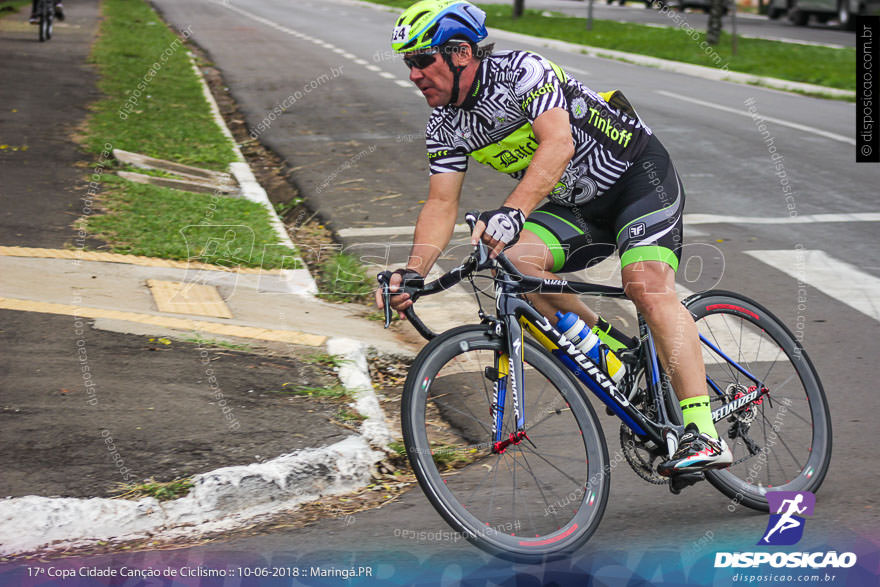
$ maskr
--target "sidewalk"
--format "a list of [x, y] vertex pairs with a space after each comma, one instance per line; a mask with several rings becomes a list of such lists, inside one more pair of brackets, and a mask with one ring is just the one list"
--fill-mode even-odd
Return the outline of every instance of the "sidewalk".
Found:
[[[98, 94], [95, 73], [86, 62], [98, 25], [98, 0], [82, 0], [66, 7], [67, 19], [57, 25], [52, 41], [39, 44], [24, 12], [0, 19], [0, 51], [7, 59], [2, 72], [0, 106], [0, 200], [4, 209], [0, 226], [0, 337], [5, 351], [0, 356], [0, 470], [0, 496], [11, 496], [0, 502], [0, 556], [82, 541], [195, 535], [206, 529], [226, 529], [323, 496], [345, 493], [368, 482], [389, 434], [366, 371], [365, 348], [396, 354], [414, 352], [376, 322], [362, 319], [363, 307], [328, 304], [308, 295], [291, 295], [291, 272], [229, 269], [70, 249], [76, 234], [72, 227], [87, 189], [88, 159], [71, 138]], [[161, 504], [155, 499], [107, 500], [115, 485], [137, 483], [150, 476], [162, 481], [191, 476], [194, 484], [188, 496]], [[341, 399], [288, 393], [302, 387], [346, 390]]]

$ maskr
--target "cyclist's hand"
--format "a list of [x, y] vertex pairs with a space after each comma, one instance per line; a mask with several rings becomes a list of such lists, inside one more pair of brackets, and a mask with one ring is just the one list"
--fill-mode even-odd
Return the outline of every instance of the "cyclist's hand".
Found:
[[[389, 286], [389, 290], [393, 293], [401, 289], [404, 279], [409, 282], [416, 281], [417, 283], [421, 280], [423, 284], [423, 277], [416, 271], [409, 269], [399, 269], [390, 273], [388, 278]], [[390, 301], [391, 308], [397, 311], [400, 318], [406, 319], [402, 312], [413, 305], [413, 301], [408, 293], [402, 293], [391, 296]], [[378, 309], [384, 309], [383, 290], [380, 286], [376, 291], [375, 298]]]
[[522, 211], [518, 209], [503, 206], [496, 210], [481, 213], [472, 234], [471, 244], [475, 246], [480, 239], [490, 247], [490, 255], [493, 259], [507, 246], [516, 243], [525, 222], [525, 217]]

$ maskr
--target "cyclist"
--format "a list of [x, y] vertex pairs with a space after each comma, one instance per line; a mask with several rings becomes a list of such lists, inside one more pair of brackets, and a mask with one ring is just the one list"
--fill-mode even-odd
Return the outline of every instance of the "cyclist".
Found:
[[[63, 4], [61, 0], [54, 0], [54, 8], [55, 12], [54, 16], [60, 21], [64, 20]], [[29, 24], [39, 24], [39, 15], [37, 14], [37, 10], [38, 0], [32, 0], [32, 10], [31, 15], [29, 19]]]
[[[406, 267], [390, 276], [392, 292], [404, 281], [425, 276], [451, 238], [469, 156], [520, 181], [499, 208], [482, 213], [472, 236], [473, 245], [481, 238], [496, 256], [502, 249], [521, 272], [541, 278], [558, 279], [555, 273], [581, 270], [607, 257], [618, 248], [624, 289], [651, 328], [660, 357], [680, 400], [686, 427], [676, 454], [657, 469], [666, 475], [724, 467], [732, 463], [731, 452], [714, 428], [705, 381], [705, 373], [695, 322], [678, 300], [673, 281], [680, 258], [684, 189], [666, 150], [620, 92], [597, 94], [542, 56], [526, 51], [492, 51], [493, 45], [478, 45], [487, 35], [484, 12], [469, 2], [458, 0], [421, 0], [404, 11], [393, 29], [392, 46], [410, 69], [410, 78], [434, 110], [426, 127], [427, 155], [430, 167], [429, 194], [416, 222], [414, 241]], [[552, 318], [557, 310], [576, 312], [612, 349], [621, 347], [625, 337], [572, 295], [533, 293], [527, 297], [542, 314]], [[399, 312], [413, 304], [406, 293], [392, 296], [390, 305]], [[382, 306], [381, 294], [376, 292], [377, 305]]]

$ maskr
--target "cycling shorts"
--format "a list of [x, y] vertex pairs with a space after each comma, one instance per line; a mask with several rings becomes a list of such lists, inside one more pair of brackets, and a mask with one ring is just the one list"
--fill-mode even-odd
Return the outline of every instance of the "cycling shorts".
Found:
[[523, 227], [538, 236], [548, 247], [553, 257], [552, 272], [574, 272], [593, 265], [605, 259], [617, 250], [620, 256], [622, 267], [641, 261], [662, 261], [677, 270], [681, 257], [682, 237], [682, 215], [685, 199], [683, 186], [667, 152], [658, 139], [652, 136], [643, 153], [605, 194], [579, 207], [570, 207], [548, 202], [532, 212]]

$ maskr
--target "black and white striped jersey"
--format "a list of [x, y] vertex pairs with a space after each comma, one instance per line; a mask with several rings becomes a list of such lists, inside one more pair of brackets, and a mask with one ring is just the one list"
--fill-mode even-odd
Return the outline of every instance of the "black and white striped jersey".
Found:
[[499, 51], [482, 60], [466, 99], [459, 107], [449, 105], [435, 108], [426, 128], [426, 144], [431, 173], [464, 172], [467, 168], [467, 155], [517, 179], [522, 179], [538, 144], [530, 124], [542, 113], [557, 107], [566, 109], [569, 114], [575, 152], [560, 181], [547, 197], [559, 204], [579, 205], [607, 191], [641, 153], [651, 134], [620, 92], [598, 94], [569, 76], [558, 66], [537, 54], [525, 51]]

